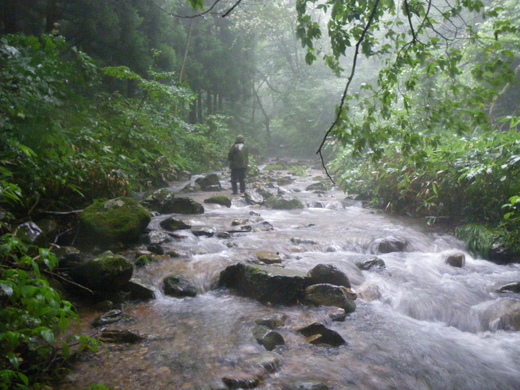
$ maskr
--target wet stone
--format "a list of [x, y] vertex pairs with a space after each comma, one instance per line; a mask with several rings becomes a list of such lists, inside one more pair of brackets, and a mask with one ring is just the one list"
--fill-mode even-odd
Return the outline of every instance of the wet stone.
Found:
[[282, 258], [276, 253], [271, 252], [267, 251], [260, 251], [255, 253], [258, 260], [263, 262], [267, 264], [281, 263], [282, 262]]
[[239, 374], [234, 376], [227, 376], [222, 378], [222, 380], [226, 386], [227, 386], [231, 389], [250, 389], [258, 387], [260, 380], [259, 378], [243, 374], [241, 375]]
[[150, 232], [145, 236], [143, 240], [145, 244], [160, 244], [164, 243], [169, 242], [171, 241], [171, 237], [166, 233], [161, 231], [157, 231], [155, 230]]
[[253, 334], [258, 343], [262, 345], [269, 351], [271, 351], [280, 345], [285, 345], [285, 340], [281, 334], [265, 326], [261, 325], [257, 325], [253, 330]]
[[356, 305], [354, 301], [357, 297], [351, 290], [345, 287], [324, 283], [316, 284], [310, 286], [305, 289], [305, 303], [312, 305], [333, 306], [339, 307], [343, 309], [348, 313], [354, 312], [356, 308]]
[[197, 294], [197, 290], [193, 283], [181, 276], [171, 275], [173, 276], [167, 276], [163, 281], [163, 290], [166, 295], [175, 297], [179, 298], [186, 297], [195, 297]]
[[251, 355], [246, 357], [241, 360], [241, 365], [251, 366], [249, 367], [255, 368], [259, 367], [266, 372], [272, 373], [278, 371], [281, 365], [281, 355], [274, 352], [267, 352]]
[[159, 224], [163, 229], [170, 231], [189, 229], [191, 228], [191, 225], [187, 224], [183, 221], [182, 220], [171, 217], [161, 221]]
[[104, 314], [98, 318], [93, 322], [93, 326], [96, 327], [103, 326], [114, 323], [119, 321], [123, 318], [123, 314], [122, 310], [117, 309], [113, 309]]
[[387, 253], [404, 251], [407, 245], [406, 240], [400, 237], [389, 236], [385, 238], [376, 240], [376, 250], [381, 253]]
[[133, 332], [129, 330], [119, 330], [114, 329], [110, 330], [103, 330], [100, 336], [100, 340], [104, 342], [117, 343], [135, 343], [146, 339], [146, 336], [143, 336], [137, 333]]
[[203, 236], [208, 237], [213, 237], [216, 233], [216, 229], [213, 227], [198, 227], [196, 228], [192, 228], [191, 231], [195, 236], [199, 237]]
[[324, 283], [332, 284], [338, 286], [343, 286], [349, 288], [351, 287], [351, 285], [347, 275], [333, 265], [327, 264], [319, 264], [309, 271], [309, 275], [311, 283], [315, 284]]
[[358, 268], [362, 270], [369, 270], [374, 268], [381, 269], [385, 268], [386, 266], [385, 262], [381, 259], [377, 257], [374, 257], [374, 258], [360, 262], [355, 263]]
[[306, 342], [317, 345], [324, 345], [328, 346], [337, 347], [346, 344], [346, 341], [336, 332], [330, 329], [326, 328], [323, 324], [319, 323], [314, 323], [297, 331], [306, 337]]
[[465, 264], [465, 255], [462, 253], [456, 253], [458, 254], [453, 254], [446, 257], [445, 262], [447, 264], [453, 267], [462, 268]]
[[505, 292], [507, 292], [520, 293], [520, 282], [516, 283], [514, 283], [506, 285], [500, 288], [498, 291], [502, 293]]

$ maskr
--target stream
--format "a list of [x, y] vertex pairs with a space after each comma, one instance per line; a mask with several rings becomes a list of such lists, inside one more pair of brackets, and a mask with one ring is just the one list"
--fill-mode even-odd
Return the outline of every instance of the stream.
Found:
[[[198, 215], [174, 215], [195, 227], [212, 227], [219, 231], [231, 230], [232, 220], [241, 219], [256, 227], [266, 220], [274, 229], [231, 234], [230, 238], [197, 237], [189, 230], [181, 230], [172, 241], [164, 244], [165, 252], [176, 251], [181, 256], [161, 260], [135, 270], [134, 276], [157, 288], [156, 299], [148, 302], [125, 304], [123, 310], [128, 319], [106, 327], [112, 329], [128, 329], [148, 337], [135, 344], [104, 344], [98, 353], [80, 359], [58, 390], [76, 390], [100, 383], [112, 389], [138, 390], [189, 389], [226, 389], [222, 377], [246, 375], [255, 371], [253, 358], [267, 352], [256, 340], [252, 331], [258, 319], [284, 317], [285, 323], [277, 329], [286, 342], [271, 352], [278, 357], [278, 367], [263, 375], [257, 389], [520, 389], [520, 332], [501, 330], [500, 318], [509, 306], [520, 301], [520, 294], [496, 292], [504, 285], [520, 281], [520, 264], [499, 265], [471, 256], [462, 242], [434, 227], [425, 226], [412, 219], [388, 215], [361, 206], [360, 202], [348, 199], [342, 191], [315, 192], [306, 190], [324, 172], [309, 168], [306, 175], [283, 187], [288, 194], [313, 207], [294, 210], [276, 210], [246, 204], [242, 196], [233, 196], [231, 208], [204, 203], [205, 213]], [[253, 259], [258, 251], [276, 252], [283, 258], [283, 267], [307, 272], [318, 264], [331, 264], [348, 275], [357, 299], [357, 309], [342, 322], [332, 322], [329, 317], [330, 307], [290, 306], [269, 306], [216, 287], [220, 272], [230, 265]], [[346, 344], [336, 348], [309, 344], [295, 329], [320, 321], [344, 338]], [[198, 291], [197, 297], [180, 299], [163, 295], [160, 288], [163, 277], [174, 274], [181, 275], [194, 282]], [[407, 241], [406, 251], [377, 254], [377, 240], [390, 236], [399, 237]], [[91, 322], [100, 313], [82, 309], [80, 323], [75, 324], [75, 331], [92, 335]], [[359, 270], [355, 262], [376, 254], [387, 266], [382, 269]], [[230, 196], [228, 176], [222, 178], [223, 192], [178, 194], [200, 201], [220, 193]], [[465, 265], [460, 269], [446, 264], [444, 258], [455, 253], [465, 254]], [[159, 222], [172, 215], [160, 215], [153, 218], [149, 229], [160, 230]], [[172, 189], [181, 189], [185, 183], [172, 183]]]

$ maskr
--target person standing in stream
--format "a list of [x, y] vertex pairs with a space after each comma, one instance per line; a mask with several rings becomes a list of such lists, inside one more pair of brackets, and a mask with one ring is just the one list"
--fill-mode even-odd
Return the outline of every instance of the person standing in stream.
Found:
[[230, 149], [228, 155], [228, 161], [230, 162], [232, 190], [233, 194], [238, 194], [238, 186], [239, 184], [240, 193], [245, 193], [245, 184], [246, 172], [248, 165], [248, 149], [244, 143], [244, 137], [240, 135], [236, 137], [234, 145]]

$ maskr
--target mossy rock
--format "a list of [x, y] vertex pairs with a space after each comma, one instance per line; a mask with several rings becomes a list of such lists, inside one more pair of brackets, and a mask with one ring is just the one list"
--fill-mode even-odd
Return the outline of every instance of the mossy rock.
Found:
[[79, 239], [81, 243], [94, 244], [104, 246], [108, 246], [119, 243], [124, 244], [135, 242], [146, 228], [151, 220], [151, 214], [141, 205], [136, 201], [130, 198], [125, 197], [121, 197], [103, 202], [96, 202], [83, 211], [80, 215], [80, 235]]
[[135, 266], [138, 267], [143, 267], [157, 260], [153, 255], [151, 255], [146, 254], [138, 257], [135, 262]]
[[277, 184], [282, 186], [290, 184], [294, 182], [294, 179], [289, 177], [280, 177], [276, 179]]
[[220, 273], [219, 286], [234, 289], [241, 295], [253, 298], [263, 303], [290, 305], [298, 303], [304, 297], [304, 290], [310, 281], [304, 272], [293, 270], [274, 265], [268, 265], [252, 262], [247, 263], [239, 263], [228, 267]]
[[214, 196], [204, 200], [204, 203], [211, 204], [217, 204], [228, 207], [228, 208], [231, 207], [231, 201], [229, 198], [229, 197], [222, 195], [217, 195], [219, 196]]
[[312, 184], [306, 187], [306, 190], [309, 191], [326, 191], [330, 189], [330, 185], [326, 182], [325, 181], [321, 181]]
[[105, 252], [97, 258], [90, 260], [81, 266], [75, 269], [71, 273], [71, 277], [80, 284], [97, 292], [113, 292], [120, 291], [131, 279], [133, 272], [133, 265], [123, 257], [109, 252]]
[[303, 209], [304, 207], [303, 203], [297, 199], [295, 198], [291, 199], [272, 197], [266, 200], [266, 206], [273, 209], [284, 210], [299, 209]]
[[190, 198], [176, 198], [173, 202], [169, 213], [186, 214], [204, 214], [204, 209], [203, 205], [197, 202]]

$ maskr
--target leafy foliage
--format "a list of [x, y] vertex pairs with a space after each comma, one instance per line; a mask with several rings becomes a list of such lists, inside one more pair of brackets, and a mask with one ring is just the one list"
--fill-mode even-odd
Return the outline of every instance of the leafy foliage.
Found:
[[60, 369], [71, 356], [71, 345], [79, 343], [80, 347], [75, 353], [85, 348], [96, 350], [97, 346], [95, 340], [84, 336], [73, 336], [64, 342], [57, 336], [69, 327], [70, 321], [77, 317], [70, 302], [63, 300], [57, 291], [50, 287], [49, 283], [41, 274], [42, 269], [51, 270], [56, 264], [56, 258], [49, 250], [29, 247], [14, 235], [6, 234], [1, 237], [0, 246], [0, 300], [2, 304], [0, 311], [0, 369], [0, 389], [10, 389], [14, 388], [25, 389], [33, 388], [40, 383], [47, 383], [60, 373]]
[[[111, 197], [126, 194], [130, 191], [161, 185], [174, 178], [175, 170], [184, 169], [199, 171], [223, 162], [225, 150], [231, 140], [227, 126], [227, 118], [222, 116], [209, 117], [207, 124], [194, 126], [186, 123], [179, 117], [188, 110], [194, 96], [189, 89], [176, 83], [173, 74], [150, 70], [146, 79], [124, 66], [98, 68], [88, 56], [68, 46], [62, 38], [42, 37], [5, 36], [0, 47], [0, 55], [6, 66], [0, 68], [0, 82], [12, 88], [2, 88], [0, 95], [0, 108], [6, 131], [0, 135], [2, 150], [0, 157], [5, 167], [3, 175], [9, 178], [10, 186], [3, 186], [6, 195], [20, 189], [25, 195], [10, 208], [28, 209], [37, 205], [41, 208], [55, 207], [60, 208], [75, 207], [100, 197]], [[129, 98], [115, 92], [103, 92], [102, 78], [122, 83], [134, 83], [135, 97]]]

